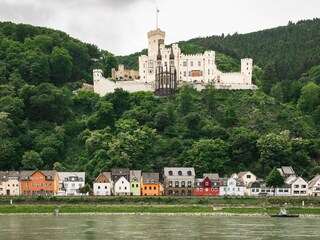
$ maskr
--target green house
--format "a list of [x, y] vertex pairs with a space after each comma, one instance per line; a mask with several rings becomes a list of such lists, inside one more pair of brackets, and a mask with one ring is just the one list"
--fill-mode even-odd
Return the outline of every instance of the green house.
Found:
[[141, 170], [130, 170], [130, 194], [133, 195], [141, 195], [141, 188], [140, 184], [141, 178]]

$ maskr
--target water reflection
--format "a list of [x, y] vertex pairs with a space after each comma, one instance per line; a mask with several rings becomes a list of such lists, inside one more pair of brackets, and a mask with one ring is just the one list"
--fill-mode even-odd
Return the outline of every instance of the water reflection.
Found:
[[264, 216], [258, 217], [243, 217], [239, 216], [229, 217], [207, 216], [117, 216], [63, 216], [0, 216], [0, 233], [1, 239], [23, 239], [27, 240], [36, 239], [86, 239], [90, 240], [101, 239], [201, 239], [303, 239], [319, 239], [320, 231], [320, 218], [315, 217], [311, 217], [292, 219], [277, 219]]

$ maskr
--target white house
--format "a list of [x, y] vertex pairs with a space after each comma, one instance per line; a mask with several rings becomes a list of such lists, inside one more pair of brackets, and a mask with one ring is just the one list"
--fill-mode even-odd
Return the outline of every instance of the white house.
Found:
[[248, 171], [242, 171], [244, 172], [240, 172], [237, 174], [234, 173], [231, 177], [235, 179], [239, 179], [244, 185], [244, 195], [250, 195], [250, 193], [251, 189], [248, 187], [249, 183], [254, 182], [256, 181], [256, 177], [252, 172]]
[[84, 187], [85, 183], [85, 172], [58, 172], [59, 182], [59, 188], [58, 195], [64, 195], [69, 196], [78, 195], [82, 195], [79, 191], [80, 188]]
[[320, 196], [320, 174], [317, 174], [313, 179], [309, 181], [308, 185], [309, 191], [309, 195], [312, 196]]
[[255, 181], [256, 182], [250, 182], [247, 187], [247, 195], [252, 196], [260, 196], [261, 194], [261, 184], [259, 182]]
[[0, 172], [0, 195], [7, 195], [16, 196], [20, 195], [20, 188], [21, 190], [20, 181], [20, 173], [16, 171], [7, 171], [5, 172]]
[[232, 178], [228, 178], [230, 179], [220, 179], [220, 191], [219, 195], [222, 196], [244, 196], [244, 186], [242, 182], [238, 179]]
[[93, 191], [95, 196], [109, 196], [113, 194], [113, 183], [111, 179], [111, 172], [103, 172], [99, 174], [99, 175], [95, 180], [93, 184]]
[[126, 195], [130, 195], [130, 182], [123, 176], [119, 178], [114, 185], [114, 194], [119, 196], [119, 195], [121, 196]]
[[306, 182], [303, 178], [294, 176], [291, 176], [285, 180], [285, 183], [291, 186], [291, 196], [308, 196], [308, 182]]

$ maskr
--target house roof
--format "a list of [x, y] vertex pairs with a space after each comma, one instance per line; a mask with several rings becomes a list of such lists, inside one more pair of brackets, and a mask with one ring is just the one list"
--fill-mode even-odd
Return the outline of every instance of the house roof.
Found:
[[104, 172], [102, 173], [107, 179], [111, 180], [111, 172]]
[[125, 175], [130, 175], [130, 172], [129, 168], [112, 168], [111, 171], [111, 175], [122, 175], [120, 176]]
[[76, 177], [79, 179], [79, 178], [83, 179], [80, 181], [84, 181], [85, 179], [85, 172], [58, 172], [59, 180], [61, 181], [65, 180], [65, 178]]
[[129, 183], [129, 181], [123, 176], [122, 176], [114, 183], [117, 184], [121, 179], [121, 181], [125, 181]]
[[16, 171], [8, 171], [8, 177], [18, 177], [19, 179], [20, 175], [20, 172]]
[[312, 188], [320, 179], [320, 174], [318, 173], [314, 178], [310, 180], [308, 184], [309, 188]]
[[242, 171], [244, 172], [240, 172], [237, 174], [239, 178], [242, 178], [244, 175], [249, 174], [255, 175], [251, 172], [249, 171]]
[[138, 179], [138, 182], [140, 180], [141, 176], [141, 170], [130, 170], [130, 180], [131, 182], [134, 178]]
[[44, 170], [38, 170], [40, 171], [47, 177], [49, 177], [53, 179], [54, 179], [54, 177], [57, 172], [56, 170], [48, 170], [50, 171]]
[[236, 181], [236, 186], [244, 186], [244, 185], [241, 179], [235, 178], [229, 177], [231, 178], [221, 178], [220, 181], [220, 186], [227, 186], [227, 184], [228, 180], [232, 179]]
[[159, 183], [159, 173], [143, 173], [142, 176], [143, 183], [146, 184], [152, 183], [157, 184]]
[[211, 180], [218, 180], [219, 178], [219, 174], [217, 173], [204, 173], [203, 176], [203, 178], [207, 177]]
[[256, 182], [251, 182], [248, 184], [248, 188], [260, 188], [261, 186], [261, 184], [259, 182], [255, 181]]
[[34, 170], [32, 171], [20, 171], [20, 180], [28, 180], [32, 174], [36, 172], [38, 170]]
[[7, 181], [7, 172], [3, 171], [0, 171], [0, 181]]
[[281, 174], [282, 175], [296, 175], [292, 167], [290, 166], [281, 166], [281, 168], [278, 168], [278, 170]]
[[[164, 170], [164, 176], [195, 176], [195, 171], [193, 167], [165, 167]], [[168, 174], [171, 172], [173, 174]], [[181, 175], [179, 174], [180, 172], [181, 174]]]
[[285, 183], [291, 185], [298, 180], [301, 179], [305, 182], [308, 183], [301, 177], [292, 176], [288, 177], [285, 181]]

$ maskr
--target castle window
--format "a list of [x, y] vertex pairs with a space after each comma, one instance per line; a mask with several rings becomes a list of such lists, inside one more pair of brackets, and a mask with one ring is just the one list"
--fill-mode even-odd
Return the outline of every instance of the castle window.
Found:
[[148, 68], [153, 68], [154, 67], [153, 62], [154, 61], [149, 61], [148, 64]]
[[248, 71], [248, 66], [247, 69]]
[[208, 75], [210, 75], [210, 69], [208, 69]]
[[191, 61], [190, 64], [190, 66], [193, 66], [193, 61]]
[[184, 71], [184, 77], [186, 77], [186, 71]]
[[188, 66], [187, 65], [187, 61], [184, 61], [183, 64], [184, 67]]
[[198, 61], [198, 66], [201, 66], [201, 61]]
[[208, 65], [210, 65], [210, 59], [208, 59]]

